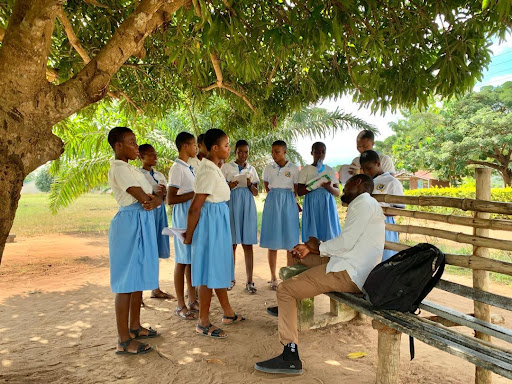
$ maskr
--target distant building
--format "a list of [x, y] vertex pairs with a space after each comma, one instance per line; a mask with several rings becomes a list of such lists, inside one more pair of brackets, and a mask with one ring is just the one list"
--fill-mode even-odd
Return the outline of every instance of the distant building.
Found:
[[441, 188], [450, 186], [449, 181], [439, 180], [432, 172], [428, 171], [421, 170], [414, 173], [403, 171], [396, 174], [395, 177], [403, 183], [405, 188], [410, 190], [417, 189], [422, 189], [436, 187], [441, 187]]

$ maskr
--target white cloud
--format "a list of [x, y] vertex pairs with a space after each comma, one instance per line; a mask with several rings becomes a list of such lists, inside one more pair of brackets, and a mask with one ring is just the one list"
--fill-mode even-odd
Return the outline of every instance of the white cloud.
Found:
[[493, 77], [489, 79], [489, 80], [477, 85], [474, 89], [476, 92], [480, 92], [481, 87], [490, 85], [495, 87], [500, 85], [508, 81], [512, 81], [512, 73], [507, 74]]
[[506, 36], [504, 41], [500, 44], [499, 40], [497, 40], [489, 47], [492, 51], [494, 56], [498, 55], [510, 48], [512, 48], [512, 33], [508, 33]]

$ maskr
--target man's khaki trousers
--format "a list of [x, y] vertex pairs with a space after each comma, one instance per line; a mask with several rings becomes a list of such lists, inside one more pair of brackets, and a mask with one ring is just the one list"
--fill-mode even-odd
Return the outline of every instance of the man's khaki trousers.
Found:
[[326, 273], [326, 268], [330, 258], [317, 255], [310, 254], [299, 262], [309, 268], [309, 269], [289, 279], [282, 282], [277, 289], [277, 299], [279, 311], [278, 324], [280, 341], [284, 344], [293, 343], [298, 343], [297, 315], [297, 300], [313, 297], [328, 292], [346, 292], [357, 293], [361, 292], [346, 271], [334, 272]]

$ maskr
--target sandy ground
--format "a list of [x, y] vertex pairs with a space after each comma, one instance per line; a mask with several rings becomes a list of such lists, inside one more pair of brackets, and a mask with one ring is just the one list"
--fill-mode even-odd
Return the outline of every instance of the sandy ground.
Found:
[[[225, 340], [215, 340], [194, 335], [194, 322], [182, 320], [172, 314], [177, 302], [151, 299], [145, 291], [146, 308], [142, 310], [143, 320], [162, 334], [152, 343], [159, 351], [141, 356], [118, 356], [114, 354], [116, 338], [112, 295], [108, 285], [108, 246], [106, 237], [88, 237], [77, 235], [52, 235], [27, 239], [17, 238], [16, 243], [7, 245], [0, 271], [0, 382], [6, 383], [202, 383], [302, 383], [373, 383], [375, 379], [377, 334], [372, 328], [369, 320], [334, 325], [301, 333], [300, 352], [305, 364], [305, 374], [300, 377], [273, 376], [256, 372], [253, 368], [254, 362], [271, 357], [282, 350], [277, 337], [277, 321], [265, 313], [266, 306], [275, 304], [275, 294], [266, 284], [269, 276], [265, 250], [255, 249], [255, 283], [259, 290], [257, 295], [250, 296], [244, 292], [244, 268], [242, 252], [238, 251], [236, 275], [238, 283], [230, 296], [234, 309], [248, 318], [245, 323], [224, 327], [230, 336]], [[408, 356], [408, 337], [402, 337], [400, 383], [473, 383], [474, 366], [458, 358], [416, 341], [416, 359], [410, 363]], [[470, 302], [436, 290], [428, 298], [469, 313], [473, 310]], [[173, 260], [161, 261], [161, 288], [173, 292], [172, 276]], [[218, 302], [213, 298], [212, 321], [219, 324], [221, 315]], [[327, 297], [316, 300], [316, 313], [325, 312], [328, 307]], [[346, 357], [349, 352], [367, 352], [367, 357], [351, 361]], [[510, 296], [512, 288], [494, 284], [493, 291]], [[506, 316], [506, 326], [510, 327], [512, 317], [505, 311], [496, 311]], [[452, 280], [470, 284], [468, 278], [451, 276]], [[494, 383], [507, 383], [506, 379], [495, 375]], [[280, 265], [285, 264], [285, 254], [279, 254]]]

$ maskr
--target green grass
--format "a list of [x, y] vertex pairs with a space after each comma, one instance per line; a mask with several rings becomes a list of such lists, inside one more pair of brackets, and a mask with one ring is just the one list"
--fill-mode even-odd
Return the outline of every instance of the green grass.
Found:
[[13, 227], [11, 232], [17, 236], [24, 237], [39, 236], [47, 234], [64, 233], [99, 233], [106, 234], [109, 228], [110, 222], [117, 211], [117, 205], [113, 197], [109, 194], [88, 194], [84, 195], [78, 199], [70, 206], [63, 209], [53, 216], [48, 207], [48, 194], [27, 194], [22, 196], [19, 202]]
[[[433, 244], [443, 252], [448, 254], [471, 255], [472, 253], [472, 247], [470, 246], [451, 247], [443, 244]], [[489, 256], [493, 259], [512, 263], [512, 252], [499, 250], [490, 250]], [[512, 286], [512, 276], [493, 272], [490, 272], [489, 276], [492, 281]], [[454, 275], [467, 276], [472, 276], [472, 270], [467, 268], [448, 265], [446, 267], [446, 272]], [[402, 241], [400, 242], [411, 246], [417, 243], [410, 241]]]

